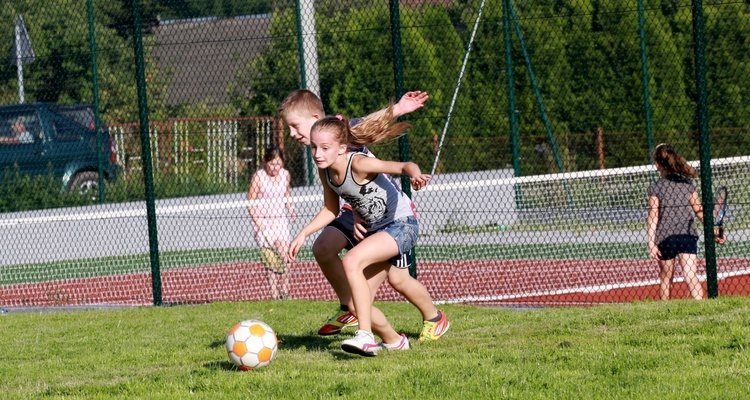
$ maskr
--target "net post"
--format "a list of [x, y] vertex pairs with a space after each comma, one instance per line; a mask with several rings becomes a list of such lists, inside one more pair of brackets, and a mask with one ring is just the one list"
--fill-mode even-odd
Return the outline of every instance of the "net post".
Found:
[[711, 159], [710, 140], [710, 135], [708, 123], [708, 115], [707, 92], [704, 25], [702, 0], [692, 0], [693, 39], [695, 70], [695, 80], [697, 97], [696, 112], [696, 120], [699, 133], [700, 169], [701, 189], [701, 201], [704, 207], [704, 227], [706, 271], [708, 298], [718, 298], [718, 290], [716, 256], [713, 227], [714, 221], [713, 213], [705, 211], [713, 208]]

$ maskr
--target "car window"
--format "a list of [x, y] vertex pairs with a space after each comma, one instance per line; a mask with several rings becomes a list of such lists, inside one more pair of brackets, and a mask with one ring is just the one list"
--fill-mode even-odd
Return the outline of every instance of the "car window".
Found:
[[31, 110], [20, 112], [6, 112], [0, 113], [0, 145], [31, 144], [40, 141], [41, 127], [37, 113]]
[[87, 130], [92, 131], [95, 129], [95, 122], [93, 110], [89, 107], [77, 105], [51, 105], [50, 109], [53, 113]]
[[54, 115], [49, 122], [52, 129], [54, 140], [58, 142], [65, 142], [80, 141], [82, 138], [82, 128], [76, 124], [71, 123], [71, 121], [58, 116]]

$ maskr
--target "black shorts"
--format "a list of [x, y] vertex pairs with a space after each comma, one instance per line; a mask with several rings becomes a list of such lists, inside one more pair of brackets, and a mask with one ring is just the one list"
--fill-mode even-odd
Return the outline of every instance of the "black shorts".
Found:
[[697, 247], [698, 237], [690, 235], [673, 235], [668, 237], [658, 244], [658, 248], [661, 253], [660, 260], [672, 260], [679, 254], [697, 254]]
[[[345, 249], [350, 250], [360, 242], [353, 236], [353, 213], [351, 209], [344, 207], [341, 211], [338, 217], [327, 226], [338, 230], [347, 239], [348, 243]], [[400, 254], [388, 260], [391, 265], [400, 269], [410, 268], [413, 249], [403, 254]]]

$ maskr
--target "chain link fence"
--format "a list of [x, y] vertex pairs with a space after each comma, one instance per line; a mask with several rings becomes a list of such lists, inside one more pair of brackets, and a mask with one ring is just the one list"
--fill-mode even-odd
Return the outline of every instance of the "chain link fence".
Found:
[[[508, 305], [584, 305], [660, 298], [660, 267], [650, 255], [648, 242], [649, 186], [660, 178], [652, 157], [655, 146], [670, 143], [699, 173], [691, 180], [706, 211], [704, 225], [695, 218], [698, 236], [697, 276], [708, 297], [750, 293], [750, 184], [750, 39], [750, 4], [746, 1], [635, 0], [614, 2], [595, 0], [297, 1], [69, 1], [16, 0], [0, 7], [0, 54], [11, 55], [0, 67], [0, 162], [3, 182], [0, 198], [0, 306], [178, 304], [275, 298], [275, 273], [267, 272], [252, 229], [247, 192], [253, 173], [262, 169], [265, 149], [272, 144], [283, 149], [298, 219], [290, 225], [294, 236], [322, 206], [322, 190], [308, 149], [290, 137], [276, 110], [291, 91], [306, 87], [320, 96], [327, 113], [358, 117], [383, 108], [409, 90], [426, 91], [430, 97], [424, 108], [403, 117], [414, 125], [406, 137], [370, 149], [382, 160], [413, 160], [436, 177], [424, 190], [412, 193], [421, 220], [414, 272], [438, 302]], [[285, 271], [289, 284], [285, 298], [325, 300], [337, 299], [307, 247]], [[727, 187], [726, 244], [714, 244], [714, 191]], [[670, 297], [690, 297], [685, 270], [677, 264]], [[386, 284], [376, 297], [384, 302], [404, 299]], [[24, 122], [28, 136], [22, 141], [17, 123]]]

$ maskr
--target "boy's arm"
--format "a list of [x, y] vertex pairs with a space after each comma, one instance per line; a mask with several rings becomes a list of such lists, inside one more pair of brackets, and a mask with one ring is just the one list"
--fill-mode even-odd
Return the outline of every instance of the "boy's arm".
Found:
[[291, 260], [295, 259], [297, 254], [304, 243], [305, 239], [311, 234], [325, 227], [333, 221], [339, 212], [339, 196], [326, 184], [324, 173], [319, 169], [320, 178], [323, 183], [324, 193], [324, 205], [315, 217], [297, 235], [290, 245], [288, 255]]
[[[393, 105], [393, 119], [405, 115], [415, 111], [423, 107], [425, 102], [429, 99], [427, 92], [417, 91], [411, 91], [404, 94], [397, 104]], [[386, 112], [387, 108], [385, 108], [370, 114], [366, 117], [372, 119], [380, 116]]]

